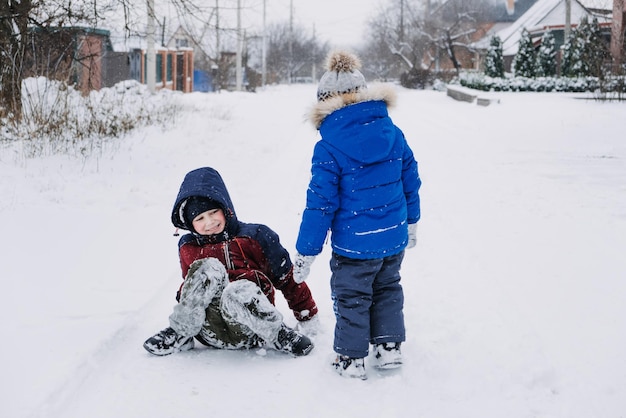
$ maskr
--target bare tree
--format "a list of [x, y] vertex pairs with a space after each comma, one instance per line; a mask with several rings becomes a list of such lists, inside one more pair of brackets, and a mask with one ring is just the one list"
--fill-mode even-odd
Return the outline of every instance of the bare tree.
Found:
[[[59, 51], [52, 52], [54, 47], [54, 39], [58, 34], [58, 28], [66, 26], [79, 26], [95, 28], [106, 21], [107, 25], [123, 30], [128, 37], [145, 35], [145, 23], [146, 7], [145, 3], [131, 0], [96, 0], [84, 1], [62, 0], [0, 0], [0, 87], [0, 117], [10, 116], [19, 120], [22, 112], [21, 87], [23, 78], [29, 75], [29, 65], [47, 66], [54, 69], [55, 62], [42, 62], [42, 59], [56, 59], [60, 63], [68, 60], [89, 59], [90, 57], [76, 58], [69, 49], [64, 56], [59, 56]], [[196, 45], [217, 61], [220, 52], [209, 47], [205, 39], [215, 8], [201, 0], [161, 0], [162, 8], [172, 11], [175, 20], [191, 33]], [[45, 45], [46, 39], [50, 45]]]
[[[419, 0], [390, 0], [388, 4], [370, 24], [372, 33], [365, 50], [380, 50], [381, 44], [385, 44], [394, 58], [393, 61], [401, 63], [405, 70], [415, 74], [442, 70], [448, 68], [458, 71], [472, 61], [472, 43], [485, 32], [482, 19], [488, 17], [493, 9], [493, 2], [488, 0], [449, 0], [432, 6], [429, 1]], [[387, 54], [382, 56], [385, 61], [391, 63]]]
[[19, 119], [21, 115], [21, 75], [25, 44], [21, 41], [26, 38], [30, 14], [34, 6], [31, 0], [0, 0], [0, 117], [12, 115]]
[[410, 2], [406, 0], [393, 0], [385, 7], [380, 9], [377, 15], [368, 22], [368, 37], [361, 53], [365, 63], [364, 71], [379, 78], [398, 77], [400, 72], [422, 67], [422, 58], [428, 48], [428, 40], [424, 36], [423, 20], [421, 18], [422, 9], [420, 3], [414, 0]]
[[50, 51], [41, 52], [41, 46], [35, 40], [37, 35], [53, 32], [56, 28], [68, 25], [79, 25], [94, 26], [106, 10], [110, 7], [110, 3], [106, 3], [102, 6], [95, 1], [91, 2], [73, 2], [69, 0], [0, 0], [0, 83], [2, 87], [0, 95], [0, 117], [10, 117], [20, 120], [22, 112], [21, 87], [23, 78], [28, 74], [27, 57], [30, 57], [29, 63], [36, 61], [34, 54], [41, 53], [40, 59], [44, 57], [50, 58]]
[[309, 35], [303, 27], [299, 26], [295, 26], [291, 27], [289, 23], [271, 25], [268, 30], [267, 64], [268, 78], [268, 83], [292, 82], [298, 77], [310, 77], [313, 71], [312, 68], [322, 62], [328, 50], [328, 45], [325, 43], [321, 44], [313, 35]]
[[436, 52], [436, 59], [440, 61], [440, 66], [446, 68], [446, 59], [457, 73], [460, 69], [469, 65], [474, 65], [473, 58], [474, 52], [472, 44], [486, 34], [487, 27], [485, 26], [496, 12], [496, 9], [493, 2], [488, 0], [449, 0], [433, 11], [426, 18], [430, 23], [431, 29], [428, 33], [431, 38], [432, 44]]
[[406, 69], [406, 64], [400, 61], [394, 53], [394, 48], [390, 47], [390, 43], [395, 45], [397, 38], [397, 32], [395, 31], [393, 22], [395, 18], [390, 12], [382, 11], [377, 16], [368, 22], [368, 33], [365, 45], [359, 52], [363, 63], [363, 71], [366, 77], [379, 80], [396, 79], [400, 76], [401, 72]]

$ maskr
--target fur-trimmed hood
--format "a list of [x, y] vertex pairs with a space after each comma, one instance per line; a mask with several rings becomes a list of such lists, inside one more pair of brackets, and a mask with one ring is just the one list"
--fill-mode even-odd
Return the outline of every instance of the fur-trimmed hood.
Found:
[[348, 93], [332, 97], [324, 101], [319, 102], [314, 105], [308, 114], [308, 118], [313, 124], [316, 129], [319, 129], [325, 118], [337, 110], [353, 104], [370, 101], [384, 101], [388, 108], [395, 106], [397, 99], [397, 95], [393, 85], [387, 83], [371, 84], [367, 89], [354, 93]]
[[366, 90], [332, 97], [317, 104], [311, 113], [311, 119], [317, 128], [321, 137], [315, 145], [311, 162], [311, 179], [308, 187], [306, 208], [303, 213], [296, 248], [299, 253], [305, 255], [317, 255], [322, 251], [329, 229], [332, 248], [336, 254], [355, 259], [373, 259], [384, 258], [400, 252], [406, 247], [408, 239], [408, 224], [417, 222], [419, 218], [419, 199], [418, 190], [420, 182], [417, 170], [417, 163], [402, 131], [393, 123], [387, 108], [395, 103], [394, 89], [387, 85], [375, 85]]

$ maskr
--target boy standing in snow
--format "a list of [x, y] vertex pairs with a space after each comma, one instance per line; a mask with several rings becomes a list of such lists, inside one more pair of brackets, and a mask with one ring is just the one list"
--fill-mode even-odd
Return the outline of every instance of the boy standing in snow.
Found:
[[269, 347], [298, 356], [307, 355], [314, 347], [309, 338], [285, 325], [281, 314], [274, 305], [275, 288], [281, 291], [299, 324], [316, 318], [317, 308], [307, 284], [294, 282], [292, 264], [288, 253], [280, 244], [278, 235], [265, 225], [244, 223], [238, 220], [226, 186], [217, 170], [206, 167], [189, 172], [183, 180], [172, 211], [172, 223], [178, 228], [190, 231], [179, 239], [179, 254], [184, 280], [176, 296], [178, 302], [169, 318], [170, 326], [145, 341], [144, 348], [152, 354], [161, 356], [194, 348], [194, 337], [200, 342], [211, 347], [231, 349], [261, 347]]
[[360, 62], [356, 56], [345, 52], [333, 52], [328, 57], [327, 71], [321, 78], [317, 92], [318, 102], [311, 114], [311, 119], [323, 138], [315, 146], [312, 161], [312, 175], [307, 193], [307, 200], [296, 245], [297, 253], [294, 262], [294, 276], [297, 282], [305, 281], [315, 256], [320, 253], [329, 230], [333, 252], [331, 262], [331, 289], [336, 319], [334, 349], [337, 354], [332, 366], [340, 375], [366, 379], [364, 360], [368, 354], [369, 344], [373, 344], [374, 358], [379, 368], [395, 368], [402, 364], [400, 345], [405, 339], [403, 308], [404, 297], [399, 272], [405, 249], [415, 246], [417, 222], [420, 218], [420, 202], [418, 192], [421, 182], [413, 154], [403, 134], [390, 119], [387, 108], [395, 103], [395, 94], [391, 87], [381, 85], [368, 88], [359, 70]]

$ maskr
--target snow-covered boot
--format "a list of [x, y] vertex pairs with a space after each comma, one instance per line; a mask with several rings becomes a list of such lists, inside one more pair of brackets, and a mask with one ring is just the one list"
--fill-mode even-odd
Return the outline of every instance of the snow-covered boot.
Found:
[[334, 369], [339, 375], [352, 378], [357, 378], [365, 381], [367, 377], [365, 369], [364, 358], [353, 358], [346, 356], [338, 354], [336, 358], [332, 364], [331, 364]]
[[400, 348], [401, 343], [397, 342], [390, 342], [388, 343], [376, 344], [374, 347], [374, 357], [376, 360], [374, 367], [381, 369], [393, 369], [402, 366], [402, 356]]
[[305, 356], [315, 347], [308, 337], [299, 333], [283, 324], [281, 325], [275, 344], [276, 349], [282, 351], [289, 353], [295, 356]]
[[177, 352], [191, 350], [194, 346], [194, 342], [193, 337], [186, 337], [178, 335], [170, 326], [150, 338], [144, 342], [143, 347], [150, 353], [159, 356], [168, 355]]

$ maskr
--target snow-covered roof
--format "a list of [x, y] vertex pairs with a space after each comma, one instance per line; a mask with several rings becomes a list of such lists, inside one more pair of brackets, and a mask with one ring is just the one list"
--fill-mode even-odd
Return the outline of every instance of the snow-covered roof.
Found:
[[[524, 29], [531, 31], [551, 26], [561, 26], [565, 25], [565, 0], [539, 0], [523, 15], [516, 21], [507, 27], [494, 33], [501, 38], [503, 49], [503, 55], [508, 56], [515, 55], [518, 50], [519, 40]], [[595, 9], [599, 3], [606, 3], [606, 0], [571, 0], [571, 16], [570, 21], [574, 26], [580, 21], [583, 16], [588, 16], [592, 13], [581, 3], [594, 4]]]
[[612, 10], [613, 8], [613, 0], [579, 0], [582, 5], [589, 9], [608, 10]]

